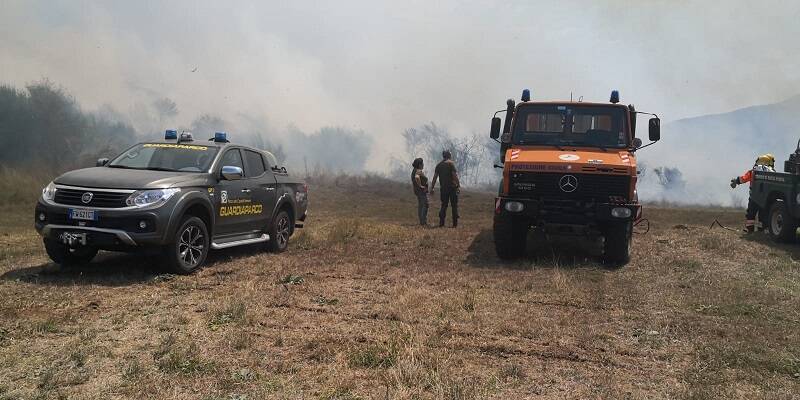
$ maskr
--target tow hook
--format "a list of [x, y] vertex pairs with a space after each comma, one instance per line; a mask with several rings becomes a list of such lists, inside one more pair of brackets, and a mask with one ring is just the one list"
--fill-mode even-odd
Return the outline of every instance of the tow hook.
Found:
[[85, 233], [81, 233], [63, 232], [59, 236], [61, 242], [66, 245], [70, 247], [75, 247], [79, 244], [84, 246], [87, 244], [86, 235]]

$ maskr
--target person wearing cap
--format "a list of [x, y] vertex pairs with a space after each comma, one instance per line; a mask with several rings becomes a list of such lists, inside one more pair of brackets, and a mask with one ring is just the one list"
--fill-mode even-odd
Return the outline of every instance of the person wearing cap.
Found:
[[444, 227], [447, 212], [448, 202], [452, 208], [452, 213], [453, 227], [457, 227], [458, 221], [458, 195], [460, 192], [460, 185], [457, 170], [450, 151], [445, 149], [442, 153], [443, 160], [436, 166], [431, 187], [431, 193], [434, 193], [437, 180], [439, 180], [441, 192], [440, 191], [441, 206], [439, 214], [439, 226]]
[[[735, 178], [730, 181], [731, 188], [736, 188], [739, 184], [750, 183], [750, 189], [752, 192], [752, 185], [753, 173], [762, 171], [767, 172], [775, 172], [774, 167], [775, 157], [771, 154], [765, 154], [758, 157], [752, 169], [747, 171], [742, 175]], [[754, 232], [755, 228], [755, 219], [760, 210], [758, 204], [751, 199], [748, 199], [748, 204], [746, 212], [745, 232], [750, 233]]]
[[427, 215], [429, 207], [428, 194], [428, 180], [424, 173], [424, 163], [422, 158], [416, 158], [412, 164], [413, 168], [411, 178], [411, 180], [413, 191], [417, 198], [418, 202], [418, 215], [420, 226], [427, 226]]

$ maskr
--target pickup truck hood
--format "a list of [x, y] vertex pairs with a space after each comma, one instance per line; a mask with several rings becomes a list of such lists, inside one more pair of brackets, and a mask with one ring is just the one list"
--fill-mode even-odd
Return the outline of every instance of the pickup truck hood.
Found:
[[511, 170], [550, 171], [570, 171], [577, 172], [589, 169], [604, 172], [613, 170], [618, 173], [635, 174], [636, 164], [635, 156], [626, 150], [612, 149], [605, 151], [597, 149], [582, 149], [566, 148], [562, 151], [551, 147], [524, 146], [508, 149], [505, 156], [505, 162]]
[[93, 167], [68, 172], [55, 179], [55, 183], [64, 185], [94, 188], [133, 189], [152, 189], [172, 187], [200, 186], [209, 184], [210, 178], [207, 173], [197, 173], [175, 172], [98, 167]]

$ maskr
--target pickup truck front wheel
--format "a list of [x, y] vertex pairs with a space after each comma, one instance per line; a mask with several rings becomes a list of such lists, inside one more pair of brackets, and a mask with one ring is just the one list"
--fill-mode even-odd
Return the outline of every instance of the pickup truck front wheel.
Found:
[[57, 241], [50, 239], [45, 239], [43, 240], [46, 252], [52, 261], [60, 265], [73, 266], [78, 265], [87, 264], [95, 257], [98, 252], [97, 248], [89, 246], [84, 246], [75, 248], [71, 248]]
[[210, 241], [206, 225], [199, 217], [187, 216], [183, 220], [176, 232], [172, 242], [165, 247], [164, 254], [167, 266], [174, 272], [180, 274], [190, 274], [204, 263], [208, 254]]
[[793, 217], [788, 214], [785, 204], [783, 201], [778, 200], [771, 205], [769, 216], [769, 233], [773, 240], [777, 242], [793, 242], [796, 238], [796, 231], [799, 223]]
[[275, 253], [279, 253], [285, 251], [288, 247], [288, 243], [293, 227], [293, 223], [289, 215], [285, 210], [281, 210], [273, 220], [271, 225], [268, 231], [270, 238], [266, 245], [268, 250]]

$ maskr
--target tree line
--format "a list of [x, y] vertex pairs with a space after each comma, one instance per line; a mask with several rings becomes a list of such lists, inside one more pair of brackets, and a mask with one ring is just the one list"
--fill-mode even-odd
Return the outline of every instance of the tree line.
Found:
[[236, 142], [272, 152], [281, 163], [287, 163], [298, 171], [321, 170], [351, 173], [359, 173], [364, 170], [373, 142], [371, 136], [361, 130], [338, 127], [323, 127], [309, 134], [291, 126], [283, 134], [278, 134], [260, 119], [240, 115], [234, 122], [211, 113], [204, 113], [183, 124], [177, 122], [180, 111], [176, 102], [168, 98], [158, 98], [149, 103], [136, 103], [126, 114], [106, 105], [90, 112], [82, 109], [78, 101], [63, 88], [46, 79], [20, 88], [9, 85], [0, 85], [0, 164], [4, 167], [19, 170], [27, 168], [51, 174], [80, 167], [92, 166], [98, 157], [112, 157], [134, 143], [159, 139], [166, 127], [193, 132], [196, 140], [206, 140], [217, 131], [228, 131]]
[[392, 163], [390, 175], [394, 179], [405, 180], [410, 179], [411, 163], [414, 158], [420, 157], [424, 159], [426, 167], [432, 176], [434, 166], [442, 159], [442, 150], [449, 150], [458, 171], [462, 185], [476, 187], [484, 187], [495, 189], [501, 177], [500, 169], [494, 169], [494, 164], [499, 163], [500, 157], [500, 145], [488, 137], [488, 133], [484, 135], [476, 133], [469, 135], [453, 135], [445, 128], [433, 122], [413, 128], [409, 128], [402, 132], [405, 153], [402, 158], [395, 158]]
[[[112, 157], [134, 143], [141, 141], [159, 140], [165, 128], [171, 127], [192, 132], [198, 141], [213, 137], [214, 131], [227, 131], [240, 143], [272, 152], [280, 162], [300, 174], [313, 174], [318, 172], [358, 174], [364, 172], [374, 144], [373, 136], [360, 129], [332, 126], [322, 127], [310, 133], [291, 126], [278, 135], [261, 120], [243, 115], [232, 122], [212, 113], [202, 114], [183, 124], [176, 123], [181, 111], [175, 101], [165, 97], [155, 99], [148, 104], [137, 103], [125, 114], [108, 105], [89, 111], [82, 109], [78, 101], [63, 88], [46, 79], [20, 88], [0, 84], [0, 165], [14, 169], [30, 169], [51, 174], [80, 167], [92, 166], [98, 157]], [[388, 176], [404, 180], [410, 176], [411, 160], [422, 156], [430, 170], [440, 160], [442, 150], [451, 150], [463, 184], [471, 186], [494, 186], [500, 179], [500, 172], [492, 167], [499, 160], [499, 145], [484, 135], [454, 135], [440, 125], [432, 122], [398, 132], [404, 140], [404, 153], [390, 160]]]
[[19, 168], [34, 168], [38, 170], [61, 170], [80, 165], [84, 165], [100, 155], [116, 152], [133, 142], [136, 136], [134, 128], [128, 123], [105, 116], [98, 112], [86, 112], [82, 110], [76, 100], [62, 89], [47, 80], [30, 84], [21, 89], [6, 85], [0, 86], [0, 159], [4, 167]]

